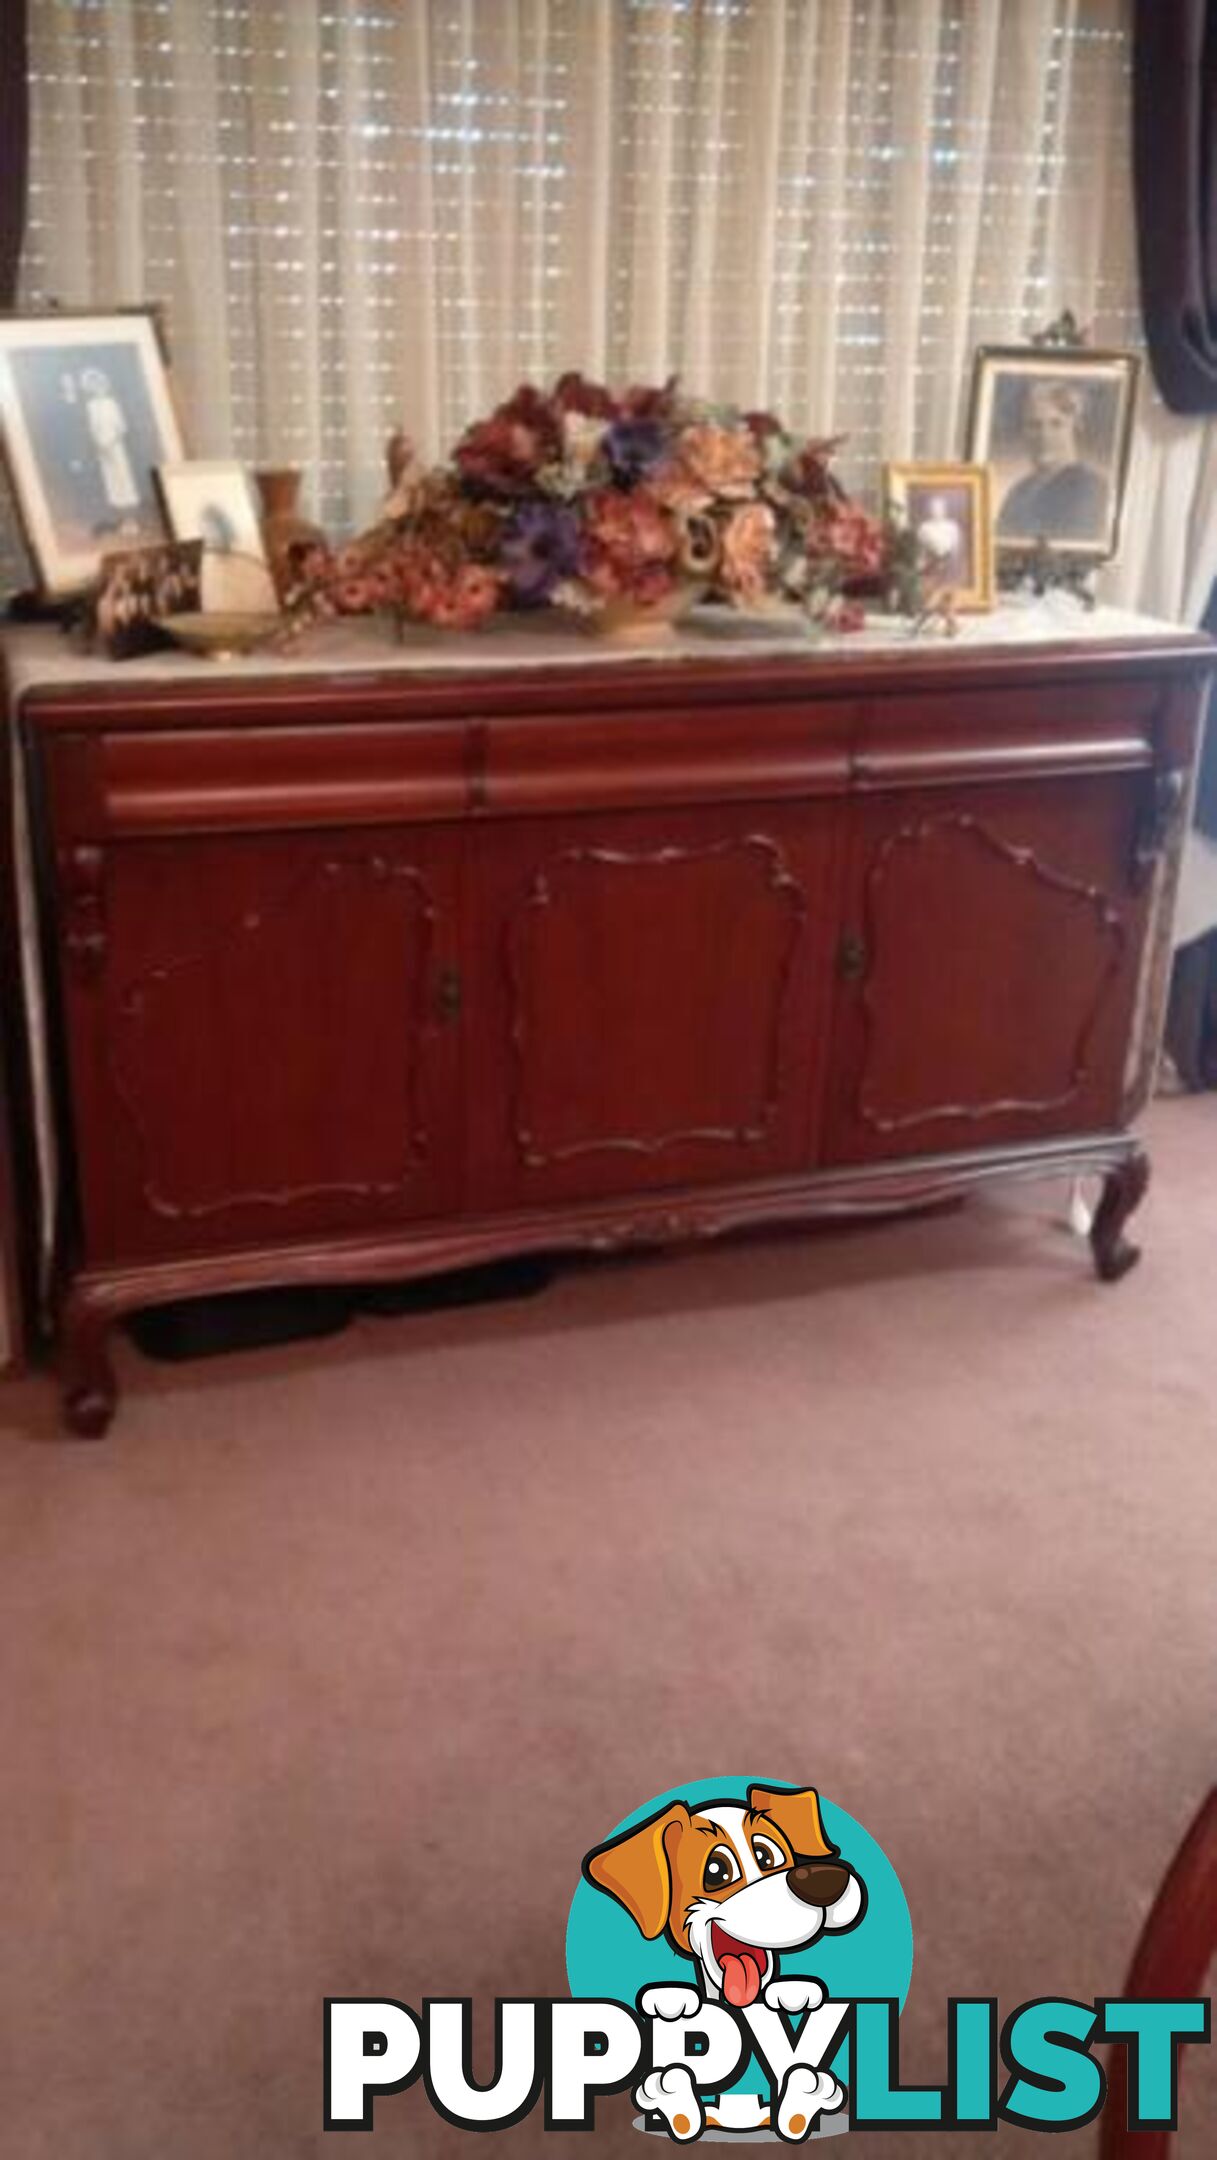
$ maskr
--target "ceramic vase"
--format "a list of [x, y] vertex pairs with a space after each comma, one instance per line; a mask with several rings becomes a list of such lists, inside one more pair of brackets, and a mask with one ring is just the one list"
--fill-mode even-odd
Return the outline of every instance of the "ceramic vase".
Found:
[[282, 596], [298, 579], [302, 559], [312, 547], [326, 548], [324, 532], [303, 515], [299, 504], [303, 477], [299, 468], [280, 467], [255, 469], [254, 478], [260, 500], [262, 533], [268, 561], [278, 592]]

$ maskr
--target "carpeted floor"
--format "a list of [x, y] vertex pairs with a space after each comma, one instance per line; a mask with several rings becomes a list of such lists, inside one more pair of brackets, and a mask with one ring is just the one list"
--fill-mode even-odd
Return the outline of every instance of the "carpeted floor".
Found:
[[[4, 1707], [0, 2149], [6, 2160], [295, 2160], [336, 2148], [322, 2132], [321, 1997], [562, 1993], [564, 1920], [583, 1851], [631, 1807], [680, 1780], [725, 1771], [808, 1779], [865, 1823], [896, 1863], [911, 1905], [918, 1952], [903, 2041], [905, 2075], [942, 2075], [946, 1996], [1116, 1993], [1152, 1888], [1217, 1769], [1217, 1098], [1159, 1103], [1148, 1126], [1157, 1166], [1141, 1269], [1118, 1289], [1097, 1287], [1051, 1188], [933, 1218], [568, 1271], [536, 1302], [361, 1324], [334, 1341], [174, 1368], [121, 1354], [125, 1398], [110, 1442], [60, 1446], [52, 1390], [32, 1379], [0, 1399], [0, 1670]], [[412, 2092], [381, 2102], [375, 2136], [385, 2153], [557, 2153], [589, 2149], [529, 2122], [476, 2148]], [[1195, 2063], [1180, 2152], [1210, 2152], [1217, 2088], [1211, 2055]], [[921, 2136], [918, 2157], [1043, 2152], [1039, 2138], [1003, 2128], [993, 2138]], [[594, 2151], [642, 2153], [620, 2099], [604, 2106]], [[864, 2160], [900, 2144], [858, 2135], [844, 2149]], [[1052, 2150], [1093, 2152], [1093, 2127]]]

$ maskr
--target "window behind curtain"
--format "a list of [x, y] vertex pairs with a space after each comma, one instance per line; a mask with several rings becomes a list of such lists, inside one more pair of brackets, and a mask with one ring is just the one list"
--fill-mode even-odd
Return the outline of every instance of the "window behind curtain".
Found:
[[1111, 0], [570, 0], [31, 0], [32, 167], [24, 288], [28, 303], [165, 302], [194, 452], [306, 465], [319, 514], [336, 529], [368, 514], [379, 487], [379, 446], [401, 419], [435, 452], [521, 378], [580, 364], [616, 379], [679, 369], [695, 390], [770, 404], [797, 427], [848, 432], [845, 477], [872, 488], [882, 455], [956, 455], [971, 343], [1014, 339], [1072, 303], [1106, 343], [1137, 341], [1136, 288], [1113, 119], [1126, 102], [1130, 54], [1124, 6]]

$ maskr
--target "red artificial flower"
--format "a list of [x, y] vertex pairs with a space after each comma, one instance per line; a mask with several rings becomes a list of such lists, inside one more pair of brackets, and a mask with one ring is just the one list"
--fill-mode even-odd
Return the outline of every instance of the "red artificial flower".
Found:
[[848, 577], [867, 576], [879, 571], [883, 565], [885, 546], [883, 528], [858, 505], [841, 498], [825, 508], [808, 535], [808, 552], [812, 557], [827, 555], [834, 558]]
[[488, 419], [471, 425], [457, 446], [453, 458], [464, 481], [492, 493], [513, 495], [530, 489], [540, 468], [560, 458], [562, 445], [561, 415], [551, 399], [531, 385], [523, 384]]
[[560, 413], [574, 412], [590, 418], [611, 419], [617, 416], [619, 409], [618, 402], [605, 386], [589, 380], [578, 370], [568, 371], [559, 377], [553, 392], [552, 401]]
[[673, 522], [644, 487], [627, 492], [601, 488], [588, 496], [584, 506], [584, 530], [589, 538], [627, 566], [654, 561], [669, 561], [676, 553], [678, 535]]
[[786, 463], [781, 472], [782, 483], [793, 492], [804, 496], [814, 502], [826, 500], [845, 501], [844, 490], [830, 469], [830, 462], [845, 438], [835, 437], [806, 442]]
[[445, 586], [433, 593], [428, 619], [442, 627], [466, 629], [475, 627], [495, 610], [499, 595], [499, 581], [493, 572], [480, 565], [468, 563], [459, 568]]

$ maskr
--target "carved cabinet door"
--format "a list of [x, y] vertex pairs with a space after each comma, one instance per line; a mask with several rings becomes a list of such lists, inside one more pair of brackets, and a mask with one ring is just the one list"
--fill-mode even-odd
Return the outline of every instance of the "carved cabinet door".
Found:
[[887, 796], [857, 805], [837, 974], [833, 1095], [825, 1159], [844, 1163], [1104, 1130], [1119, 1123], [1125, 1046], [1138, 985], [1147, 893], [1138, 857], [1150, 776], [1132, 772]]
[[480, 832], [473, 913], [481, 927], [471, 1002], [472, 1205], [511, 1206], [776, 1174], [803, 1166], [815, 1144], [821, 1114], [833, 940], [830, 901], [834, 846], [828, 806], [755, 805], [531, 821]]
[[461, 834], [407, 829], [160, 839], [73, 850], [61, 870], [64, 975], [86, 1249], [90, 1258], [211, 1249], [446, 1211], [459, 1205], [461, 1127], [458, 945]]

